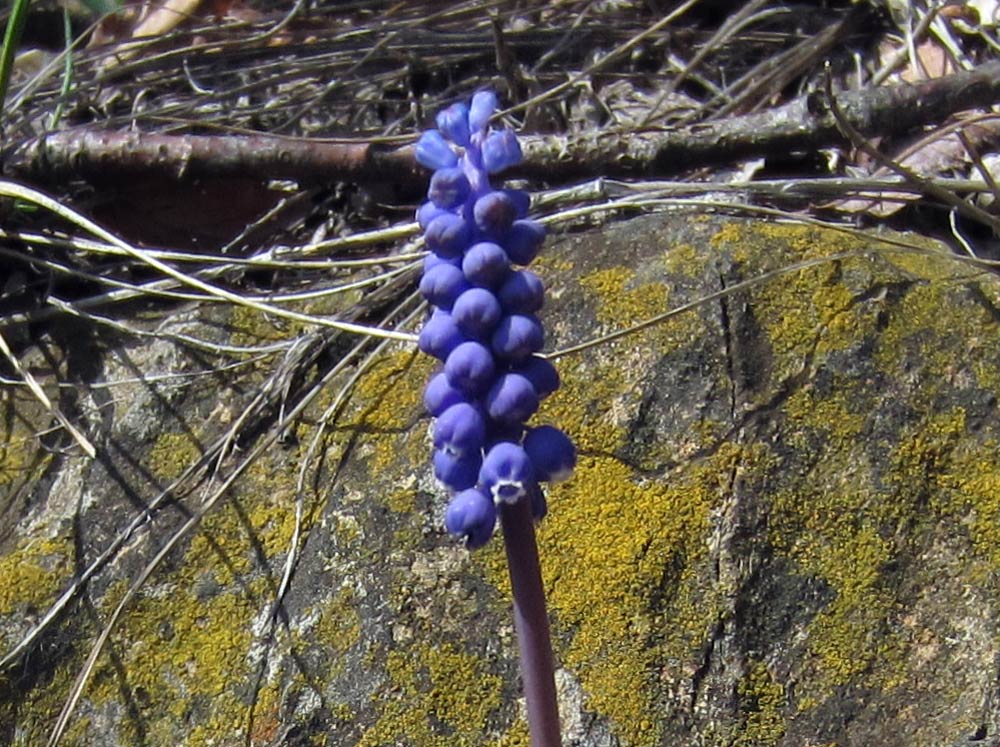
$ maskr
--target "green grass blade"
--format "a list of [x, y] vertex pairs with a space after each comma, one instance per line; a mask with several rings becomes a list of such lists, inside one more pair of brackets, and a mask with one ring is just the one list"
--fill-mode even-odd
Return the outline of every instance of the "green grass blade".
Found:
[[0, 115], [2, 115], [15, 58], [27, 17], [30, 0], [13, 0], [4, 35], [3, 46], [0, 50]]

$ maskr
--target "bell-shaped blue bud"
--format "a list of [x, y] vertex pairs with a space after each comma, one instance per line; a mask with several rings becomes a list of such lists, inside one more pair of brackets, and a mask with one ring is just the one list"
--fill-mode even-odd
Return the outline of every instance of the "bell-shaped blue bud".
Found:
[[544, 425], [529, 429], [523, 440], [523, 447], [531, 461], [536, 479], [540, 481], [557, 482], [564, 480], [571, 476], [576, 464], [576, 449], [569, 437], [562, 431], [552, 426]]
[[512, 314], [501, 318], [491, 339], [491, 348], [498, 358], [511, 361], [517, 363], [540, 351], [544, 344], [544, 334], [542, 326], [538, 319], [532, 315]]
[[525, 218], [529, 212], [530, 206], [530, 194], [525, 190], [505, 188], [500, 191], [507, 195], [511, 200], [515, 207], [517, 218]]
[[448, 264], [459, 269], [461, 268], [461, 257], [444, 257], [435, 253], [428, 253], [423, 260], [422, 273], [426, 274], [438, 266], [444, 264]]
[[468, 395], [475, 396], [485, 391], [493, 382], [496, 370], [493, 357], [489, 349], [479, 342], [468, 341], [460, 344], [453, 349], [445, 362], [444, 371], [450, 383]]
[[497, 517], [496, 507], [490, 496], [478, 489], [467, 489], [456, 494], [447, 507], [445, 517], [445, 526], [448, 532], [455, 536], [466, 538], [466, 546], [470, 549], [475, 549], [484, 545], [493, 535]]
[[456, 492], [468, 489], [476, 485], [478, 475], [481, 470], [482, 460], [480, 454], [472, 454], [459, 457], [443, 451], [435, 450], [432, 457], [435, 477], [450, 490]]
[[450, 383], [446, 375], [441, 371], [430, 378], [424, 390], [423, 401], [425, 408], [431, 416], [436, 417], [452, 406], [467, 401], [464, 393]]
[[549, 360], [536, 356], [532, 356], [518, 364], [514, 371], [526, 377], [532, 384], [541, 399], [545, 398], [559, 389], [561, 382], [557, 369]]
[[451, 209], [462, 205], [469, 196], [471, 188], [468, 178], [462, 169], [458, 167], [444, 168], [435, 171], [431, 178], [427, 196], [435, 206], [444, 209]]
[[513, 503], [527, 494], [535, 482], [533, 467], [527, 454], [521, 446], [510, 442], [501, 442], [494, 445], [488, 452], [483, 460], [479, 475], [479, 483], [493, 498], [496, 502]]
[[489, 133], [482, 146], [482, 156], [483, 164], [488, 173], [495, 174], [520, 163], [523, 157], [520, 145], [514, 132], [508, 129]]
[[500, 375], [486, 395], [485, 403], [489, 417], [500, 425], [508, 425], [526, 422], [539, 408], [539, 397], [530, 381], [520, 374], [508, 372]]
[[471, 241], [472, 233], [472, 228], [468, 221], [453, 212], [444, 211], [435, 217], [426, 228], [424, 239], [429, 249], [440, 256], [448, 258], [461, 256]]
[[448, 408], [435, 421], [433, 432], [433, 443], [436, 449], [460, 457], [480, 453], [486, 441], [486, 420], [480, 409], [466, 402], [461, 402]]
[[449, 214], [450, 212], [438, 207], [429, 200], [424, 202], [418, 207], [415, 217], [421, 229], [426, 230], [432, 221], [436, 218], [442, 215]]
[[426, 354], [443, 361], [447, 359], [454, 350], [466, 339], [450, 313], [439, 309], [433, 312], [418, 336], [418, 348]]
[[516, 207], [510, 197], [501, 191], [491, 191], [477, 199], [473, 208], [473, 215], [476, 227], [488, 235], [494, 237], [499, 237], [507, 233], [514, 223], [516, 216]]
[[488, 124], [490, 119], [496, 111], [498, 106], [498, 101], [495, 93], [490, 90], [484, 90], [476, 93], [472, 98], [469, 111], [469, 128], [472, 133], [476, 133], [484, 130]]
[[503, 238], [502, 242], [511, 261], [515, 264], [526, 266], [536, 258], [546, 235], [546, 228], [540, 223], [533, 220], [516, 220]]
[[473, 287], [460, 294], [452, 306], [452, 314], [457, 325], [468, 337], [484, 340], [488, 338], [497, 325], [501, 318], [502, 312], [499, 302], [492, 292], [484, 288]]
[[458, 296], [470, 287], [465, 275], [461, 269], [449, 263], [440, 263], [423, 274], [419, 285], [419, 289], [424, 298], [430, 303], [444, 310], [450, 310]]
[[471, 246], [465, 253], [462, 264], [462, 270], [466, 279], [473, 285], [488, 288], [493, 288], [499, 285], [505, 278], [510, 268], [510, 262], [504, 249], [494, 242], [479, 242]]
[[534, 273], [528, 270], [518, 270], [508, 274], [498, 290], [497, 295], [503, 309], [508, 314], [531, 314], [540, 310], [544, 303], [544, 285], [541, 279]]
[[464, 147], [468, 145], [470, 140], [469, 115], [469, 107], [463, 102], [458, 102], [439, 112], [436, 118], [436, 124], [442, 134], [456, 144]]
[[417, 142], [415, 150], [416, 159], [421, 165], [434, 170], [454, 167], [458, 162], [458, 157], [444, 138], [441, 133], [436, 130], [428, 130], [423, 133]]

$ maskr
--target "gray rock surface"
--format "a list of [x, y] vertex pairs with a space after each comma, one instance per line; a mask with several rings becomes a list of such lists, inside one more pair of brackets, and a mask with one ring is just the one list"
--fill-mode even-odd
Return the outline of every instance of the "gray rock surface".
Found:
[[[536, 418], [568, 429], [582, 449], [576, 477], [550, 492], [550, 515], [538, 531], [560, 667], [558, 678], [567, 745], [870, 745], [910, 747], [989, 743], [1000, 727], [998, 597], [1000, 282], [922, 240], [679, 213], [640, 217], [551, 238], [539, 270], [548, 284], [549, 351], [579, 344], [703, 298], [702, 303], [637, 332], [559, 357], [564, 385]], [[348, 353], [350, 339], [286, 326], [241, 310], [190, 306], [151, 319], [138, 309], [121, 320], [136, 327], [243, 346], [297, 340], [281, 357], [244, 356], [241, 365], [217, 371], [213, 357], [173, 337], [138, 338], [73, 322], [48, 326], [21, 355], [98, 445], [98, 460], [82, 457], [22, 388], [2, 389], [4, 439], [0, 452], [0, 652], [20, 651], [0, 670], [0, 744], [43, 745], [103, 629], [114, 622], [67, 725], [64, 745], [499, 745], [527, 744], [500, 541], [471, 556], [441, 531], [445, 499], [429, 472], [427, 422], [418, 401], [431, 365], [401, 344], [388, 346], [353, 383], [354, 366], [335, 376], [280, 439], [262, 449], [277, 417]], [[88, 581], [29, 644], [17, 649], [56, 601], [103, 554]], [[221, 458], [204, 459], [235, 424], [236, 438]], [[174, 542], [175, 533], [204, 508], [200, 526]], [[56, 393], [56, 378], [75, 386]]]

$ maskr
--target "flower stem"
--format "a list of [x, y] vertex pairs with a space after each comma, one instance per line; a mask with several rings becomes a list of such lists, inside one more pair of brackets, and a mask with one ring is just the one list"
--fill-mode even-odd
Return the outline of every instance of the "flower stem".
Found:
[[559, 720], [548, 619], [529, 499], [521, 499], [512, 505], [503, 504], [499, 507], [513, 595], [515, 627], [519, 644], [522, 678], [532, 747], [561, 747]]

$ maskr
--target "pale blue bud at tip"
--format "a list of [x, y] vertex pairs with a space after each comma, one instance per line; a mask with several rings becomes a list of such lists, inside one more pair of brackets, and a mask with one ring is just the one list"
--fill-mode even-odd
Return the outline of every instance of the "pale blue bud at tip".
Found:
[[468, 118], [470, 131], [473, 133], [481, 132], [485, 129], [490, 119], [496, 111], [498, 106], [498, 101], [495, 93], [490, 90], [484, 90], [476, 93], [473, 97], [470, 105]]
[[425, 388], [423, 396], [423, 402], [426, 410], [431, 416], [436, 417], [452, 406], [466, 401], [466, 395], [460, 390], [452, 385], [443, 371], [442, 371], [432, 376]]
[[470, 549], [475, 549], [484, 545], [493, 535], [497, 517], [496, 507], [490, 496], [477, 489], [468, 489], [456, 494], [449, 504], [445, 516], [445, 526], [448, 532], [455, 536], [466, 538], [466, 546]]
[[500, 442], [492, 447], [483, 460], [479, 475], [479, 483], [493, 498], [495, 502], [512, 504], [527, 494], [535, 482], [533, 467], [527, 454], [521, 446], [508, 442]]
[[472, 287], [459, 295], [452, 306], [452, 314], [457, 325], [467, 336], [482, 340], [487, 339], [496, 327], [502, 316], [502, 310], [496, 296], [490, 291], [484, 288]]
[[495, 174], [519, 164], [523, 157], [521, 149], [515, 134], [509, 129], [489, 133], [482, 146], [482, 157], [484, 168], [491, 174]]
[[422, 165], [432, 170], [454, 167], [458, 162], [458, 157], [438, 130], [427, 130], [418, 139], [415, 149], [416, 160]]
[[485, 402], [489, 417], [501, 425], [510, 425], [527, 421], [539, 408], [539, 396], [529, 380], [520, 374], [508, 372], [499, 376], [486, 395]]
[[492, 384], [495, 374], [495, 364], [491, 352], [483, 344], [473, 341], [468, 341], [460, 344], [452, 350], [445, 361], [444, 372], [452, 385], [469, 395], [475, 396], [485, 391]]
[[456, 144], [464, 147], [470, 143], [469, 106], [462, 102], [458, 102], [439, 112], [436, 118], [436, 124], [442, 134]]
[[536, 478], [540, 481], [557, 482], [564, 480], [571, 476], [576, 464], [576, 449], [569, 437], [562, 431], [552, 426], [544, 425], [529, 429], [523, 440], [523, 447], [531, 461]]
[[505, 278], [510, 269], [510, 262], [504, 249], [494, 242], [480, 242], [473, 245], [466, 251], [462, 263], [462, 270], [467, 281], [476, 286], [487, 288], [493, 288], [499, 285]]
[[435, 421], [433, 433], [433, 443], [436, 449], [457, 457], [461, 457], [479, 454], [485, 444], [486, 436], [486, 421], [480, 410], [467, 402], [461, 402], [448, 408]]

